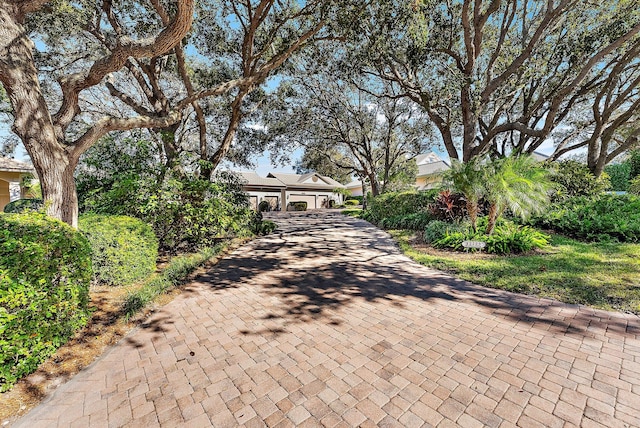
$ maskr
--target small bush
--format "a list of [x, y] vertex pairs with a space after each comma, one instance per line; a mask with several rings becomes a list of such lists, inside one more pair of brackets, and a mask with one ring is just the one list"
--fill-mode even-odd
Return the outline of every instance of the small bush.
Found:
[[430, 222], [434, 220], [433, 216], [427, 212], [420, 213], [416, 213], [391, 217], [383, 219], [380, 223], [380, 227], [387, 229], [423, 230]]
[[550, 178], [552, 182], [556, 183], [557, 189], [557, 193], [552, 200], [562, 200], [578, 196], [593, 197], [597, 197], [610, 187], [610, 180], [607, 174], [603, 173], [600, 177], [596, 178], [585, 164], [572, 160], [564, 160], [566, 161], [557, 162], [550, 165], [551, 171]]
[[261, 212], [268, 212], [270, 207], [268, 202], [263, 200], [263, 201], [260, 202], [258, 206], [258, 211]]
[[79, 227], [90, 243], [92, 251], [92, 260], [95, 277], [99, 282], [110, 285], [128, 285], [145, 278], [155, 271], [158, 252], [158, 241], [151, 227], [145, 223], [137, 219], [125, 216], [112, 216], [92, 214], [80, 216]]
[[287, 211], [306, 211], [307, 209], [307, 202], [305, 201], [292, 201], [288, 203], [287, 207]]
[[263, 220], [260, 224], [257, 234], [262, 235], [267, 235], [271, 233], [277, 229], [277, 225], [275, 222], [268, 220]]
[[[437, 248], [452, 249], [458, 251], [464, 250], [462, 243], [467, 240], [482, 241], [486, 243], [485, 252], [492, 254], [518, 254], [541, 248], [547, 245], [550, 237], [528, 226], [519, 226], [511, 222], [503, 221], [495, 228], [493, 235], [487, 235], [483, 233], [474, 232], [469, 228], [463, 231], [448, 231], [442, 238], [432, 241], [432, 245]], [[486, 228], [486, 218], [482, 218], [479, 222], [479, 230]]]
[[611, 184], [611, 191], [629, 191], [629, 183], [631, 176], [631, 166], [629, 160], [621, 163], [607, 165], [605, 168], [605, 172], [609, 175]]
[[42, 199], [19, 199], [7, 204], [4, 208], [4, 213], [21, 213], [29, 210], [34, 211], [40, 210], [44, 207], [44, 203]]
[[370, 201], [367, 211], [367, 220], [373, 223], [378, 224], [385, 218], [426, 212], [430, 204], [434, 201], [437, 191], [418, 192], [412, 191], [410, 192], [387, 193], [377, 196]]
[[532, 220], [532, 224], [555, 230], [573, 237], [593, 241], [601, 241], [640, 242], [640, 198], [633, 195], [604, 195], [595, 200], [587, 197], [579, 197], [555, 204], [547, 213]]
[[90, 246], [86, 239], [78, 232], [64, 223], [51, 219], [40, 213], [0, 215], [0, 391], [6, 391], [21, 377], [35, 370], [39, 364], [70, 338], [76, 330], [85, 325], [88, 318], [88, 291], [92, 275]]
[[425, 242], [430, 244], [441, 239], [445, 237], [447, 233], [458, 232], [466, 230], [467, 226], [456, 223], [452, 223], [438, 220], [434, 220], [427, 225], [424, 230], [424, 238]]
[[347, 206], [356, 206], [360, 204], [361, 203], [357, 200], [353, 199], [349, 199], [349, 200], [344, 201], [344, 205]]
[[637, 176], [629, 182], [628, 192], [633, 195], [635, 195], [640, 196], [640, 176]]

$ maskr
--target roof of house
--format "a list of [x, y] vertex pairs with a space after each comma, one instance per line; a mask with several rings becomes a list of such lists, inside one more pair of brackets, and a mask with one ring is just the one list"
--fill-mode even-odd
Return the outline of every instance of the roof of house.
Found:
[[415, 157], [416, 162], [419, 166], [421, 165], [439, 162], [443, 160], [434, 152], [431, 152], [427, 154], [420, 154]]
[[288, 187], [322, 188], [343, 188], [344, 186], [340, 183], [328, 177], [315, 173], [300, 174], [278, 173], [269, 173], [267, 177], [271, 177], [277, 179], [283, 183]]
[[355, 188], [359, 188], [362, 186], [362, 182], [359, 180], [355, 180], [348, 183], [343, 186], [348, 189]]
[[331, 179], [330, 177], [322, 176], [316, 173], [301, 174], [273, 173], [269, 173], [266, 177], [262, 177], [254, 172], [241, 172], [239, 173], [246, 181], [246, 186], [284, 188], [305, 188], [328, 189], [332, 190], [336, 188], [344, 188], [344, 186], [335, 180]]
[[246, 185], [265, 187], [272, 187], [283, 188], [286, 186], [281, 181], [275, 178], [261, 177], [254, 172], [240, 172], [239, 174], [247, 181]]
[[31, 165], [21, 162], [15, 160], [10, 158], [0, 157], [0, 171], [11, 172], [33, 172], [34, 168]]
[[533, 158], [537, 161], [542, 162], [547, 160], [550, 156], [536, 151], [535, 150], [532, 154]]
[[418, 164], [418, 170], [417, 177], [424, 176], [439, 173], [450, 169], [450, 165], [445, 161], [441, 160], [439, 161], [423, 164]]

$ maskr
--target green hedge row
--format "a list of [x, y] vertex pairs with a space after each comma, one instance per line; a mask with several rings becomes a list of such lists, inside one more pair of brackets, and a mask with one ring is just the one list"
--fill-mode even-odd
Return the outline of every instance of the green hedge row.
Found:
[[88, 239], [92, 249], [92, 256], [93, 268], [96, 279], [100, 282], [109, 285], [128, 285], [145, 278], [155, 271], [158, 252], [158, 241], [151, 227], [140, 220], [125, 216], [112, 216], [93, 214], [89, 214], [80, 216], [79, 223], [79, 228]]
[[429, 206], [434, 200], [438, 192], [436, 189], [431, 191], [419, 192], [412, 191], [406, 192], [396, 192], [383, 194], [371, 199], [368, 203], [368, 208], [363, 218], [378, 225], [383, 219], [425, 212], [429, 211]]
[[91, 264], [91, 250], [88, 242], [83, 235], [62, 222], [48, 218], [43, 213], [0, 214], [0, 390], [5, 391], [21, 377], [33, 371], [43, 361], [72, 336], [76, 330], [86, 324], [88, 317], [88, 291], [92, 275]]

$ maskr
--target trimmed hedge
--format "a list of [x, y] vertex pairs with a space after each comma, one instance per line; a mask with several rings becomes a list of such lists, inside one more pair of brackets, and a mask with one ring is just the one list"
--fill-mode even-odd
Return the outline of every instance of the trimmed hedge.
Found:
[[92, 249], [92, 261], [94, 273], [97, 281], [110, 285], [128, 285], [145, 278], [155, 271], [158, 252], [158, 241], [151, 227], [140, 220], [125, 216], [113, 216], [93, 214], [88, 214], [80, 217], [79, 222], [79, 228], [89, 241]]
[[379, 224], [383, 219], [388, 218], [426, 212], [438, 193], [436, 189], [431, 191], [419, 192], [414, 191], [386, 193], [378, 196], [370, 200], [364, 218], [373, 223]]
[[307, 202], [305, 201], [292, 201], [288, 203], [287, 207], [287, 211], [306, 211], [307, 209]]
[[355, 199], [347, 199], [349, 200], [345, 200], [344, 203], [345, 206], [356, 206], [360, 204], [360, 201], [359, 201]]
[[435, 219], [429, 212], [419, 212], [421, 213], [416, 213], [385, 218], [380, 221], [380, 226], [384, 229], [393, 229], [418, 230], [424, 230], [427, 225]]
[[85, 325], [88, 319], [88, 292], [92, 275], [91, 264], [91, 251], [88, 241], [78, 232], [62, 222], [48, 218], [43, 213], [0, 214], [0, 391], [6, 391], [21, 377], [35, 370], [39, 364], [70, 338], [76, 330]]

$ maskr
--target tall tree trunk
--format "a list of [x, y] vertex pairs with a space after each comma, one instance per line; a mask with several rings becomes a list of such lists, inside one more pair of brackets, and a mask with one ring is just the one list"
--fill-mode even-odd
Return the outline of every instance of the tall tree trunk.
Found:
[[78, 203], [73, 172], [78, 160], [71, 160], [70, 151], [61, 143], [56, 134], [48, 108], [42, 93], [33, 57], [34, 43], [27, 37], [27, 33], [21, 23], [17, 6], [5, 0], [0, 0], [0, 79], [10, 99], [14, 115], [13, 132], [19, 136], [30, 156], [42, 185], [43, 196], [49, 215], [77, 227], [77, 217]]

